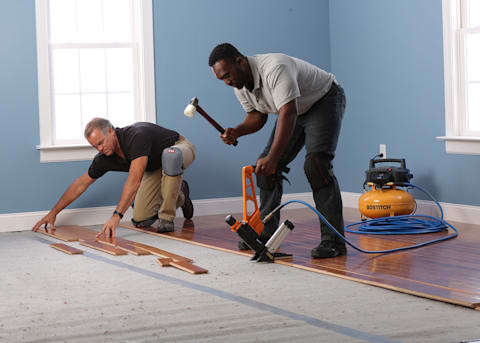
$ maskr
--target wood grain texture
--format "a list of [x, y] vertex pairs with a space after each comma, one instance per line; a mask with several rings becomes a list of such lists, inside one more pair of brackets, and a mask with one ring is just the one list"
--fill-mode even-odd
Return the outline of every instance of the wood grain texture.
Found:
[[128, 240], [118, 237], [111, 238], [111, 237], [105, 238], [107, 237], [101, 237], [96, 239], [96, 241], [101, 243], [121, 249], [129, 253], [137, 256], [150, 255], [150, 252], [137, 246], [137, 243], [133, 241]]
[[186, 261], [172, 261], [171, 260], [170, 265], [190, 273], [195, 274], [201, 274], [208, 273], [208, 270], [205, 269], [195, 265], [190, 262]]
[[170, 258], [158, 258], [157, 261], [162, 267], [167, 267], [172, 265], [170, 263], [174, 261]]
[[113, 255], [118, 256], [127, 254], [127, 252], [121, 249], [116, 248], [109, 245], [98, 242], [94, 240], [82, 240], [81, 239], [80, 244], [100, 251]]
[[[294, 223], [295, 228], [287, 237], [281, 246], [281, 252], [294, 254], [289, 261], [276, 260], [277, 263], [315, 272], [334, 276], [388, 289], [472, 308], [480, 307], [480, 248], [480, 226], [452, 223], [459, 231], [459, 237], [443, 242], [412, 250], [388, 254], [364, 254], [347, 245], [348, 255], [327, 259], [311, 259], [310, 250], [320, 243], [320, 232], [318, 218], [308, 209], [282, 210], [282, 220], [288, 219]], [[224, 220], [226, 215], [197, 216], [190, 220], [175, 219], [176, 231], [169, 233], [159, 234], [150, 230], [141, 230], [121, 222], [121, 226], [150, 234], [246, 256], [252, 256], [248, 251], [239, 251], [237, 245], [240, 236], [230, 230]], [[387, 236], [362, 235], [347, 233], [347, 239], [360, 248], [367, 250], [379, 250], [396, 248], [419, 243], [444, 236], [451, 232], [443, 232], [434, 234]], [[241, 218], [243, 214], [233, 214], [236, 218]]]
[[97, 232], [93, 230], [79, 226], [59, 226], [54, 230], [50, 230], [46, 231], [45, 229], [41, 228], [36, 232], [42, 234], [67, 242], [71, 242], [78, 241], [81, 239], [86, 240], [94, 240]]
[[62, 243], [54, 243], [49, 246], [57, 250], [61, 251], [70, 255], [83, 254], [83, 251], [79, 249], [72, 247]]

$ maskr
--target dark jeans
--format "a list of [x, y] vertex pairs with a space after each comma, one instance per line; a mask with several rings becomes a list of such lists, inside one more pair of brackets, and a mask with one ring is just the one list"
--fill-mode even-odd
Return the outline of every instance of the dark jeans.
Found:
[[[308, 111], [297, 118], [293, 134], [280, 159], [277, 169], [287, 166], [297, 155], [304, 145], [307, 153], [305, 168], [311, 186], [316, 207], [339, 232], [344, 234], [344, 228], [341, 197], [339, 185], [333, 171], [332, 161], [334, 157], [346, 104], [344, 90], [339, 86], [333, 83], [328, 93], [314, 104]], [[268, 189], [260, 186], [260, 210], [262, 219], [280, 204], [283, 191], [282, 181], [274, 183], [273, 188]], [[262, 235], [269, 237], [278, 227], [281, 213], [277, 212], [275, 216], [266, 224]], [[344, 244], [324, 223], [320, 221], [321, 241], [332, 240]], [[276, 124], [268, 143], [260, 157], [266, 156], [271, 148], [276, 128]], [[327, 173], [328, 182], [317, 182], [311, 179], [313, 175], [323, 175]], [[314, 159], [315, 163], [309, 163]]]

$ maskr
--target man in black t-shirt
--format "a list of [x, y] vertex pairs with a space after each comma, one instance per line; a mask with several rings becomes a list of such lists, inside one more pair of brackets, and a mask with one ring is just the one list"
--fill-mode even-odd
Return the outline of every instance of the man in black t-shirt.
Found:
[[76, 199], [97, 179], [109, 171], [121, 171], [130, 173], [124, 185], [121, 198], [112, 216], [103, 226], [98, 236], [103, 235], [114, 237], [116, 228], [128, 207], [135, 200], [132, 222], [139, 227], [150, 226], [158, 219], [157, 232], [169, 232], [174, 231], [173, 220], [176, 214], [176, 208], [181, 207], [185, 218], [190, 219], [193, 215], [193, 205], [189, 197], [189, 186], [183, 179], [183, 171], [190, 166], [195, 157], [195, 148], [188, 140], [176, 132], [151, 123], [142, 122], [121, 128], [114, 128], [108, 120], [101, 118], [94, 118], [87, 125], [85, 129], [85, 136], [90, 144], [100, 152], [94, 158], [88, 170], [71, 184], [51, 211], [39, 221], [35, 225], [32, 230], [36, 231], [44, 224], [54, 228], [55, 221], [57, 214]]

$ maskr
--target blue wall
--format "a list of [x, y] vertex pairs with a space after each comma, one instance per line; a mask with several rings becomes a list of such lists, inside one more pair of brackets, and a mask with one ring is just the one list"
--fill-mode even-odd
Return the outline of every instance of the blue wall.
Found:
[[[359, 192], [364, 179], [364, 172], [368, 167], [369, 158], [379, 153], [379, 143], [387, 143], [387, 156], [393, 158], [406, 158], [407, 166], [415, 177], [410, 181], [429, 190], [437, 199], [444, 202], [474, 205], [480, 205], [478, 175], [480, 168], [480, 156], [455, 155], [446, 153], [444, 143], [434, 138], [445, 134], [442, 26], [442, 0], [335, 0], [330, 2], [331, 62], [333, 72], [346, 90], [348, 104], [340, 143], [337, 151], [336, 170], [343, 191]], [[426, 198], [418, 193], [417, 198]]]
[[[197, 146], [197, 160], [185, 174], [190, 182], [194, 199], [240, 196], [240, 167], [253, 162], [266, 142], [274, 120], [272, 116], [265, 128], [257, 134], [241, 138], [238, 147], [225, 146], [221, 143], [215, 130], [202, 117], [187, 118], [182, 113], [190, 98], [196, 96], [205, 110], [224, 126], [234, 126], [243, 119], [243, 113], [231, 89], [215, 78], [207, 63], [209, 53], [216, 44], [229, 40], [247, 55], [266, 52], [282, 52], [305, 59], [335, 74], [347, 93], [347, 110], [334, 166], [343, 191], [360, 192], [369, 159], [376, 154], [380, 143], [386, 143], [389, 157], [404, 157], [414, 175], [413, 182], [427, 188], [441, 201], [461, 204], [480, 205], [477, 176], [480, 165], [480, 157], [446, 154], [443, 143], [434, 138], [444, 134], [443, 55], [442, 47], [441, 0], [322, 0], [250, 0], [239, 2], [220, 0], [186, 0], [166, 1], [154, 0], [154, 13], [157, 123], [180, 131]], [[0, 4], [0, 41], [2, 48], [0, 59], [0, 114], [3, 124], [0, 128], [2, 165], [0, 169], [1, 184], [0, 213], [39, 211], [50, 209], [69, 184], [89, 167], [88, 161], [40, 164], [36, 146], [39, 142], [35, 23], [34, 0], [2, 0]], [[76, 208], [114, 205], [118, 202], [125, 174], [111, 173], [98, 181], [70, 207]], [[295, 185], [284, 185], [287, 193], [309, 191], [303, 172], [303, 151], [289, 174]]]
[[[273, 124], [273, 116], [261, 132], [241, 139], [236, 148], [223, 145], [217, 133], [200, 115], [190, 119], [183, 115], [183, 110], [191, 97], [198, 97], [203, 108], [225, 127], [237, 125], [243, 118], [243, 112], [231, 89], [215, 78], [207, 62], [210, 51], [217, 44], [226, 41], [233, 43], [245, 54], [272, 52], [282, 52], [306, 59], [330, 71], [329, 0], [250, 0], [239, 2], [220, 0], [186, 0], [166, 1], [154, 0], [154, 23], [157, 123], [179, 131], [197, 146], [197, 160], [186, 173], [193, 199], [241, 196], [241, 166], [253, 163], [265, 144]], [[0, 41], [2, 48], [0, 59], [0, 114], [3, 124], [0, 128], [2, 165], [0, 169], [1, 186], [0, 213], [12, 213], [47, 210], [51, 208], [70, 183], [88, 169], [89, 161], [41, 164], [35, 146], [39, 144], [38, 96], [36, 60], [35, 9], [33, 0], [2, 0], [0, 4]], [[76, 208], [115, 205], [119, 199], [125, 175], [121, 173], [109, 173], [98, 181], [70, 207]], [[285, 185], [285, 192], [302, 192], [308, 189], [303, 173], [303, 162], [301, 158], [294, 164], [295, 169], [290, 178], [297, 180], [293, 186]]]

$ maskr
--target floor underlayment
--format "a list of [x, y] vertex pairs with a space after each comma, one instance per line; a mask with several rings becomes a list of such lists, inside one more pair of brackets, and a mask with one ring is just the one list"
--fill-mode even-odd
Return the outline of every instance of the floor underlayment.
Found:
[[466, 308], [391, 291], [330, 276], [310, 272], [278, 264], [254, 264], [246, 257], [123, 229], [117, 229], [118, 236], [192, 258], [195, 262], [209, 270], [208, 274], [192, 275], [174, 268], [161, 268], [153, 256], [113, 256], [73, 243], [66, 243], [84, 251], [84, 255], [68, 255], [48, 247], [55, 239], [28, 231], [0, 234], [0, 257], [2, 262], [0, 284], [1, 303], [0, 310], [0, 342], [309, 342], [459, 342], [480, 337], [479, 312]]

